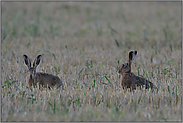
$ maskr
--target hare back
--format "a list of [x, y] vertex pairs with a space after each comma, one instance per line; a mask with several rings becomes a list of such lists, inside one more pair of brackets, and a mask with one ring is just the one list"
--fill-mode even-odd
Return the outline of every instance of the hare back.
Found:
[[128, 74], [126, 74], [123, 78], [122, 76], [121, 84], [123, 88], [129, 88], [136, 89], [136, 87], [145, 85], [146, 90], [147, 88], [150, 87], [151, 87], [152, 90], [153, 86], [153, 83], [152, 83], [149, 81], [141, 77], [137, 76], [133, 73], [132, 72]]
[[136, 76], [135, 74], [131, 72], [132, 73], [127, 74], [123, 74], [121, 78], [121, 86], [124, 88], [122, 89], [127, 88], [131, 88], [136, 89], [135, 86], [136, 86], [135, 82], [136, 84], [136, 78], [135, 80]]
[[62, 84], [62, 82], [59, 77], [51, 74], [45, 73], [36, 73], [36, 83], [40, 82], [39, 83], [39, 84], [45, 87], [48, 87], [46, 86], [51, 87], [52, 87], [56, 85], [57, 87], [57, 88], [61, 86]]

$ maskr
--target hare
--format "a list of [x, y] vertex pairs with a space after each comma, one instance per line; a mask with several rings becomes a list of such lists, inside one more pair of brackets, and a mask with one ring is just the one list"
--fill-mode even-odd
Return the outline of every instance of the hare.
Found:
[[125, 63], [120, 66], [122, 67], [119, 67], [117, 71], [120, 75], [121, 73], [122, 78], [121, 76], [121, 85], [123, 89], [131, 88], [130, 89], [130, 91], [136, 89], [136, 87], [140, 86], [140, 90], [141, 88], [141, 87], [145, 85], [145, 89], [148, 89], [150, 87], [152, 90], [157, 89], [157, 91], [158, 91], [157, 87], [151, 82], [141, 77], [137, 76], [133, 73], [131, 71], [131, 65], [137, 54], [137, 51], [130, 51], [129, 54], [129, 59], [128, 63]]
[[27, 55], [23, 55], [25, 63], [25, 64], [28, 68], [28, 73], [26, 79], [26, 86], [29, 87], [34, 86], [35, 84], [35, 88], [37, 84], [42, 85], [44, 87], [46, 87], [50, 89], [50, 88], [55, 86], [56, 84], [57, 90], [61, 85], [63, 89], [63, 85], [62, 82], [59, 77], [51, 74], [38, 72], [37, 74], [36, 69], [36, 68], [40, 63], [41, 59], [41, 55], [38, 55], [34, 61], [33, 66], [32, 68], [31, 66], [31, 62]]

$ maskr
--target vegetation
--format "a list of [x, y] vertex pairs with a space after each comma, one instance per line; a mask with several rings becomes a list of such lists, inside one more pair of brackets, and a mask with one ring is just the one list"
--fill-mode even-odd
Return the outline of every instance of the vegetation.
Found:
[[[1, 51], [1, 115], [2, 121], [181, 121], [182, 107], [182, 84], [181, 41], [181, 2], [2, 2]], [[36, 88], [31, 91], [26, 87], [25, 80], [27, 69], [23, 60], [23, 54], [27, 54], [33, 61], [38, 54], [43, 55], [40, 65], [36, 68], [38, 72], [47, 72], [59, 76], [63, 82], [64, 86], [64, 90], [60, 89], [47, 90], [47, 89], [40, 90]], [[159, 89], [159, 93], [153, 93], [149, 90], [138, 90], [130, 92], [124, 92], [120, 84], [120, 75], [117, 74], [117, 67], [123, 63], [128, 61], [128, 51], [137, 49], [138, 53], [132, 65], [132, 71], [137, 75], [142, 76], [153, 82]]]

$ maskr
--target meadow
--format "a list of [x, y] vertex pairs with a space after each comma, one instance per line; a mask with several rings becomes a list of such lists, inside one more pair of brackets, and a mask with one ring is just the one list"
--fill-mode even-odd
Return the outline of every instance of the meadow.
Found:
[[[55, 122], [70, 121], [177, 121], [182, 122], [182, 67], [181, 16], [181, 2], [2, 2], [1, 19], [1, 121], [51, 121]], [[37, 68], [37, 72], [47, 72], [59, 76], [64, 85], [64, 89], [54, 89], [50, 90], [46, 89], [40, 90], [35, 87], [32, 91], [26, 87], [25, 78], [27, 74], [27, 68], [24, 63], [23, 57], [24, 53], [28, 55], [32, 62], [38, 54], [43, 54], [40, 65]], [[132, 50], [138, 50], [136, 58], [132, 64], [132, 72], [149, 80], [155, 84], [159, 89], [159, 93], [154, 93], [149, 90], [137, 90], [125, 92], [122, 88], [120, 82], [120, 75], [117, 74], [117, 68], [123, 63], [128, 62], [128, 53]]]

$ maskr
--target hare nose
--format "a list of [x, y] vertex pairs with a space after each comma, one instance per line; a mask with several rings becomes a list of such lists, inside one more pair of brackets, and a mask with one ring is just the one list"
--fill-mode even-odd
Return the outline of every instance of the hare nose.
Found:
[[32, 73], [30, 76], [31, 80], [32, 78]]

